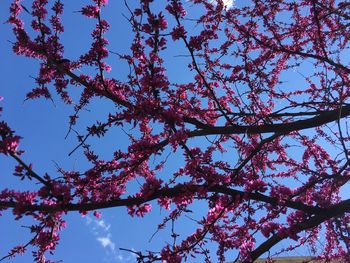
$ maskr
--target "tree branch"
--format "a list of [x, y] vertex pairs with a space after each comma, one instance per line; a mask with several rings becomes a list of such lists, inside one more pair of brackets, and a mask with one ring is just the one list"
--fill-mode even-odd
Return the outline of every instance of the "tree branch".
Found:
[[[312, 216], [311, 218], [307, 219], [303, 222], [299, 223], [297, 226], [293, 226], [293, 231], [299, 232], [313, 228], [330, 219], [334, 217], [338, 217], [347, 212], [350, 212], [350, 198], [337, 204], [333, 205], [326, 209], [326, 212]], [[283, 236], [276, 234], [264, 242], [251, 253], [251, 260], [252, 262], [258, 258], [263, 254], [268, 251], [274, 246], [281, 241], [289, 237], [287, 236]]]
[[[236, 197], [239, 196], [241, 200], [249, 199], [266, 203], [273, 205], [279, 205], [279, 200], [260, 193], [250, 193], [229, 188], [229, 187], [217, 185], [216, 186], [200, 185], [188, 185], [180, 184], [172, 188], [164, 188], [156, 191], [148, 197], [130, 197], [123, 199], [116, 199], [103, 202], [80, 203], [74, 203], [50, 205], [43, 204], [39, 205], [21, 205], [21, 210], [30, 212], [31, 211], [44, 211], [50, 213], [58, 211], [88, 211], [107, 208], [125, 206], [140, 205], [153, 200], [164, 197], [171, 198], [179, 195], [188, 194], [194, 194], [202, 189], [205, 189], [209, 192], [228, 195], [232, 197]], [[283, 205], [289, 208], [300, 210], [308, 214], [318, 214], [323, 213], [327, 210], [319, 207], [306, 205], [301, 202], [288, 200], [284, 200]], [[10, 208], [14, 208], [18, 206], [18, 203], [14, 201], [0, 201], [0, 207]]]
[[298, 131], [306, 129], [318, 127], [337, 120], [343, 118], [350, 116], [350, 105], [347, 105], [340, 108], [333, 110], [324, 112], [315, 117], [303, 120], [300, 120], [288, 123], [280, 123], [260, 125], [237, 125], [223, 126], [209, 127], [193, 131], [189, 133], [189, 137], [205, 136], [210, 135], [235, 134], [253, 134], [272, 133], [285, 134], [289, 133], [293, 131]]

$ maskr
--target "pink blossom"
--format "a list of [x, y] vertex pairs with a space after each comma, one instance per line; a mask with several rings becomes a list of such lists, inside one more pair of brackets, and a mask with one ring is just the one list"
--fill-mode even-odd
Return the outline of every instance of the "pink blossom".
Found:
[[171, 33], [171, 35], [173, 40], [178, 40], [182, 38], [183, 37], [185, 37], [186, 33], [184, 27], [180, 25], [180, 26], [175, 27]]
[[93, 18], [97, 17], [98, 13], [100, 12], [100, 8], [97, 6], [88, 5], [84, 7], [83, 7], [81, 11], [83, 15], [87, 16], [88, 17]]
[[96, 218], [100, 219], [102, 216], [102, 214], [100, 212], [96, 211], [94, 211], [93, 214]]
[[18, 136], [14, 136], [12, 137], [6, 138], [1, 141], [0, 142], [0, 153], [2, 153], [6, 155], [11, 154], [12, 154], [16, 153], [19, 145], [19, 142], [21, 138]]

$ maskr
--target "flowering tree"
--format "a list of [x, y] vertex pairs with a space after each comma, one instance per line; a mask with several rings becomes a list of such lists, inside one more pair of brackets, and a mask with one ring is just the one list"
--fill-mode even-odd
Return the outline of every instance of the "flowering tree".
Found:
[[[197, 227], [190, 235], [180, 237], [173, 230], [170, 243], [165, 243], [161, 251], [134, 252], [140, 262], [183, 262], [190, 256], [200, 256], [211, 262], [210, 253], [206, 247], [209, 241], [217, 243], [217, 259], [223, 263], [226, 251], [237, 250], [239, 262], [251, 262], [273, 249], [276, 244], [288, 239], [296, 241], [282, 251], [292, 250], [301, 245], [309, 245], [320, 259], [350, 260], [350, 199], [340, 194], [350, 178], [349, 133], [347, 129], [350, 112], [349, 48], [350, 30], [350, 2], [334, 0], [260, 0], [238, 1], [232, 6], [227, 6], [227, 1], [192, 0], [188, 1], [170, 0], [161, 2], [149, 0], [125, 1], [128, 22], [134, 37], [126, 54], [117, 54], [130, 68], [126, 77], [112, 71], [109, 61], [117, 55], [110, 52], [107, 37], [109, 22], [104, 19], [103, 10], [108, 9], [108, 0], [93, 0], [74, 15], [95, 21], [90, 49], [76, 58], [66, 57], [60, 37], [64, 30], [64, 21], [60, 21], [64, 10], [63, 1], [34, 0], [24, 5], [20, 0], [13, 0], [8, 21], [14, 32], [13, 53], [40, 61], [39, 73], [35, 79], [37, 84], [27, 95], [28, 99], [59, 97], [74, 110], [68, 125], [72, 133], [79, 124], [80, 113], [94, 99], [108, 100], [114, 104], [106, 118], [98, 121], [77, 134], [77, 144], [73, 152], [88, 160], [91, 166], [85, 171], [67, 171], [60, 169], [58, 175], [37, 173], [32, 165], [23, 161], [24, 152], [20, 145], [21, 137], [4, 121], [0, 122], [0, 153], [18, 162], [12, 175], [33, 182], [33, 191], [0, 189], [0, 210], [11, 210], [17, 220], [23, 217], [33, 218], [32, 239], [25, 245], [15, 247], [5, 258], [25, 251], [28, 246], [36, 247], [35, 258], [36, 262], [48, 262], [43, 254], [56, 248], [66, 213], [77, 211], [83, 214], [107, 208], [127, 207], [129, 215], [142, 217], [157, 205], [167, 210], [159, 230], [187, 215], [196, 202], [206, 203], [207, 210], [203, 218], [196, 221]], [[130, 126], [128, 150], [115, 149], [112, 159], [105, 160], [98, 155], [89, 141], [93, 136], [102, 140], [106, 133]], [[168, 52], [175, 47], [186, 62], [177, 72], [181, 79], [170, 76], [171, 64]], [[180, 165], [170, 175], [162, 173], [175, 158]], [[317, 251], [316, 244], [320, 232], [327, 237], [322, 251]], [[75, 94], [77, 89], [81, 90], [78, 100]], [[29, 27], [24, 24], [24, 20], [31, 22]], [[135, 188], [135, 180], [142, 183]]]

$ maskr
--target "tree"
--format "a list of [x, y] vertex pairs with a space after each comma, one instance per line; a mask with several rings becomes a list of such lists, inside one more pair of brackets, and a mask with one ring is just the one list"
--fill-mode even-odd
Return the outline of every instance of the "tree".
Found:
[[[13, 53], [41, 61], [35, 86], [27, 95], [27, 99], [45, 98], [53, 101], [59, 98], [74, 110], [69, 122], [69, 134], [77, 134], [77, 145], [71, 153], [89, 161], [90, 165], [86, 171], [67, 171], [60, 167], [57, 174], [40, 174], [25, 159], [25, 154], [20, 145], [22, 138], [13, 131], [5, 121], [0, 122], [0, 153], [17, 162], [13, 174], [23, 181], [32, 180], [32, 191], [1, 189], [0, 210], [11, 210], [18, 220], [23, 217], [33, 218], [32, 239], [25, 245], [15, 247], [6, 257], [24, 252], [28, 246], [36, 247], [35, 258], [36, 262], [47, 262], [43, 254], [54, 250], [67, 213], [78, 211], [83, 214], [93, 211], [97, 217], [103, 208], [127, 207], [130, 216], [144, 217], [156, 205], [168, 210], [159, 229], [170, 227], [176, 221], [191, 214], [191, 206], [197, 202], [206, 203], [205, 216], [195, 222], [197, 226], [190, 235], [183, 237], [171, 229], [172, 243], [165, 243], [161, 251], [134, 252], [140, 262], [182, 262], [193, 256], [202, 256], [208, 263], [212, 260], [206, 246], [208, 242], [216, 242], [218, 260], [224, 263], [226, 251], [237, 250], [239, 262], [252, 262], [284, 240], [295, 240], [292, 246], [286, 245], [284, 252], [305, 245], [311, 246], [318, 258], [329, 260], [338, 259], [348, 262], [350, 250], [350, 199], [340, 192], [347, 186], [350, 174], [348, 118], [350, 114], [350, 90], [349, 73], [350, 5], [348, 1], [324, 0], [261, 0], [239, 1], [229, 7], [222, 1], [193, 0], [189, 1], [171, 0], [159, 2], [149, 0], [125, 1], [128, 21], [134, 37], [130, 44], [130, 51], [122, 54], [108, 46], [109, 23], [104, 19], [103, 11], [108, 9], [108, 0], [93, 0], [75, 13], [95, 22], [90, 49], [75, 57], [67, 57], [60, 37], [64, 34], [63, 1], [31, 0], [32, 5], [13, 0], [8, 21], [14, 32]], [[91, 138], [102, 140], [108, 132], [124, 131], [129, 139], [127, 149], [115, 148], [112, 158], [106, 159], [95, 152]], [[82, 111], [97, 99], [114, 103], [107, 117], [83, 129], [78, 121]], [[123, 76], [111, 70], [110, 61], [116, 59], [129, 66], [129, 72]], [[171, 75], [174, 56], [182, 56], [184, 64]], [[322, 251], [316, 251], [317, 236], [324, 233], [326, 240]], [[170, 174], [170, 161], [179, 164]], [[28, 27], [23, 21], [31, 21]]]

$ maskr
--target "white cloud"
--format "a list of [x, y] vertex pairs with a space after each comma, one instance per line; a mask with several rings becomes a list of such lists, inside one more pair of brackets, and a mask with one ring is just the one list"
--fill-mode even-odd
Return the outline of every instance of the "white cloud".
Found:
[[97, 237], [97, 241], [99, 241], [101, 245], [105, 248], [109, 248], [113, 253], [115, 250], [115, 244], [111, 239], [111, 235], [106, 235], [108, 236], [103, 236]]
[[110, 224], [108, 224], [102, 219], [98, 220], [96, 220], [96, 224], [100, 227], [105, 231], [109, 231], [110, 227]]
[[89, 216], [86, 216], [86, 224], [89, 225], [93, 223], [95, 225], [91, 226], [96, 230], [97, 229], [102, 230], [106, 232], [108, 232], [110, 228], [110, 224], [106, 223], [103, 219], [95, 219]]
[[[223, 0], [224, 6], [226, 6], [227, 9], [231, 8], [234, 4], [235, 1], [233, 0]], [[217, 3], [217, 0], [210, 0], [211, 3]]]
[[86, 216], [86, 224], [90, 227], [93, 234], [96, 238], [96, 239], [106, 251], [106, 254], [111, 255], [115, 258], [119, 259], [117, 254], [116, 253], [116, 246], [114, 242], [112, 240], [111, 225], [101, 218], [99, 219], [93, 218], [89, 216]]
[[118, 253], [116, 248], [117, 248], [116, 244], [113, 241], [111, 230], [111, 225], [101, 218], [99, 219], [88, 216], [85, 217], [86, 225], [90, 227], [92, 233], [96, 238], [97, 242], [105, 249], [106, 257], [104, 261], [107, 262], [136, 262], [134, 254], [129, 254], [125, 257], [124, 252]]

